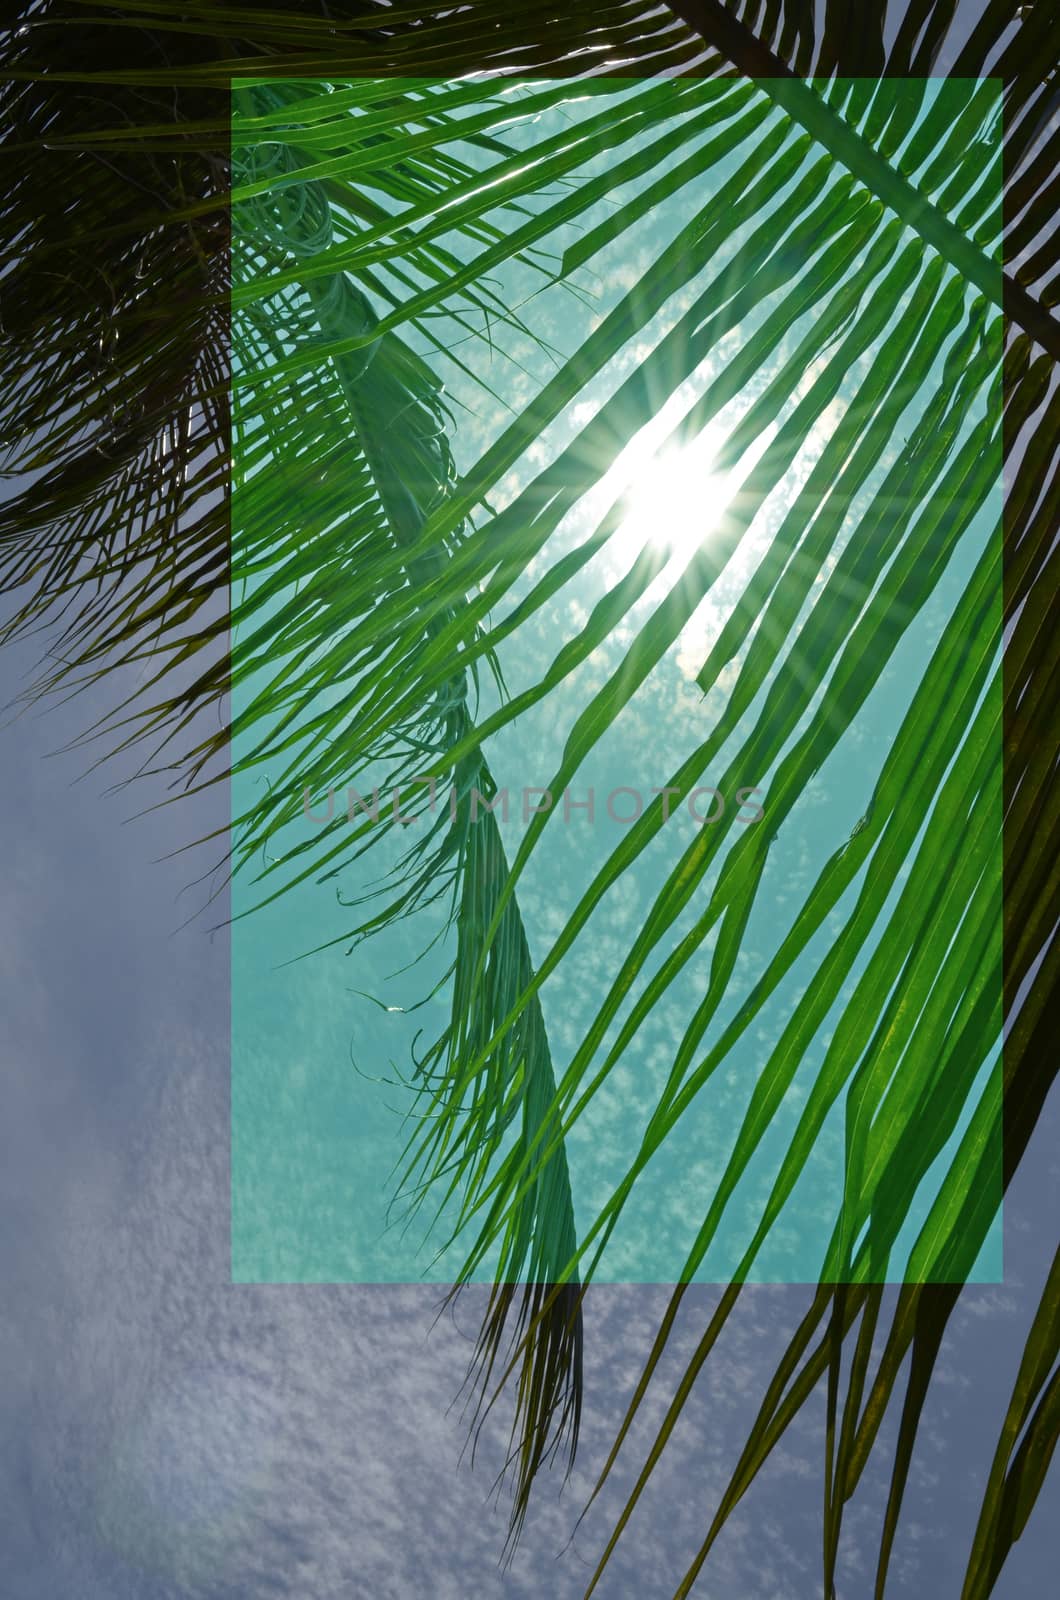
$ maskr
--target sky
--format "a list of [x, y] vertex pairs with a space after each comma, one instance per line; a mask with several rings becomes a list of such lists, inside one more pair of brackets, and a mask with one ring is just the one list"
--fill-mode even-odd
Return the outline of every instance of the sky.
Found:
[[[6, 857], [0, 961], [3, 1093], [0, 1342], [0, 1548], [9, 1600], [257, 1600], [333, 1600], [579, 1596], [677, 1379], [719, 1296], [712, 1284], [689, 1291], [671, 1351], [613, 1479], [571, 1544], [567, 1544], [622, 1415], [668, 1297], [656, 1284], [599, 1284], [587, 1299], [587, 1413], [578, 1464], [568, 1487], [542, 1486], [511, 1569], [498, 1569], [506, 1517], [487, 1499], [505, 1441], [502, 1417], [487, 1429], [475, 1468], [458, 1463], [465, 1435], [456, 1399], [483, 1297], [476, 1287], [438, 1321], [439, 1290], [430, 1284], [233, 1284], [230, 1253], [229, 955], [225, 936], [210, 934], [223, 902], [185, 925], [216, 865], [216, 847], [194, 843], [229, 819], [226, 791], [134, 816], [167, 796], [161, 780], [107, 792], [127, 770], [114, 763], [86, 776], [89, 754], [61, 748], [133, 685], [120, 669], [100, 692], [0, 727]], [[968, 1287], [952, 1320], [918, 1443], [889, 1592], [899, 1596], [956, 1595], [986, 1469], [1049, 1259], [1042, 1219], [1057, 1214], [1059, 1104], [1054, 1096], [1005, 1207], [1005, 1284]], [[669, 1594], [691, 1556], [749, 1428], [780, 1349], [809, 1298], [800, 1285], [747, 1285], [599, 1591], [605, 1600]], [[823, 1410], [819, 1396], [805, 1410], [727, 1528], [693, 1593], [716, 1600], [801, 1600], [817, 1591]], [[849, 1515], [837, 1589], [841, 1600], [868, 1594], [896, 1419], [890, 1417]], [[1016, 1547], [994, 1593], [1009, 1600], [1045, 1594], [1056, 1559], [1049, 1515], [1038, 1515]], [[325, 1015], [306, 1052], [316, 1068], [342, 1082], [360, 1009]], [[34, 661], [28, 649], [2, 656], [2, 699], [17, 693]]]

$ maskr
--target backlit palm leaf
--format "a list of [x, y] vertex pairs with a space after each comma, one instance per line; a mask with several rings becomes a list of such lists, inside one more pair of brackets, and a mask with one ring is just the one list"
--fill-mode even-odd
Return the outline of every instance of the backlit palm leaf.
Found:
[[[367, 620], [392, 594], [427, 589], [441, 577], [463, 530], [455, 530], [455, 546], [413, 554], [428, 515], [452, 493], [454, 474], [438, 386], [409, 348], [381, 325], [364, 294], [345, 274], [320, 270], [334, 236], [331, 202], [320, 180], [304, 176], [303, 154], [267, 136], [280, 130], [267, 126], [262, 144], [235, 144], [234, 161], [252, 197], [236, 207], [233, 247], [236, 306], [243, 287], [267, 292], [232, 322], [235, 372], [253, 380], [237, 404], [234, 420], [241, 465], [252, 464], [237, 500], [236, 573], [265, 572], [267, 593], [282, 593], [293, 574], [272, 556], [278, 530], [289, 521], [298, 576], [291, 598], [269, 622], [265, 660], [272, 664], [293, 625], [309, 640], [298, 660], [316, 655], [317, 635], [306, 619], [321, 610], [332, 629], [337, 606], [348, 628]], [[440, 823], [404, 857], [397, 897], [353, 931], [359, 939], [449, 892], [455, 937], [452, 1023], [417, 1062], [415, 1078], [432, 1127], [455, 1064], [478, 1052], [527, 987], [533, 973], [518, 909], [510, 902], [474, 1001], [467, 996], [508, 870], [497, 822], [489, 812], [472, 828], [464, 812]], [[579, 1417], [581, 1323], [575, 1283], [551, 1299], [550, 1285], [576, 1248], [566, 1157], [561, 1147], [524, 1198], [510, 1233], [483, 1336], [481, 1360], [488, 1379], [519, 1281], [526, 1283], [521, 1321], [531, 1326], [514, 1423], [521, 1436], [513, 1533], [518, 1532], [534, 1473], [568, 1436], [573, 1457]], [[382, 732], [377, 758], [397, 763], [402, 779], [412, 779], [426, 762], [439, 783], [488, 799], [495, 789], [467, 707], [474, 680], [455, 654], [445, 681]], [[459, 1159], [488, 1165], [514, 1121], [530, 1146], [553, 1105], [555, 1081], [540, 1005], [532, 1005], [477, 1089], [474, 1113], [459, 1122]], [[331, 423], [337, 408], [347, 417], [339, 461], [328, 463], [342, 488], [339, 523], [325, 531], [336, 492], [310, 439], [293, 452], [286, 420], [294, 395], [304, 415], [316, 404], [318, 386]], [[267, 85], [240, 94], [249, 120], [297, 117], [300, 92]], [[289, 710], [291, 670], [287, 661], [235, 722], [269, 726], [269, 704]], [[302, 379], [275, 378], [261, 345], [298, 355], [308, 346], [316, 358]], [[324, 501], [308, 570], [303, 555], [316, 501]], [[424, 630], [419, 647], [428, 647], [452, 618], [443, 611]], [[328, 350], [363, 332], [371, 337], [363, 349], [329, 357]], [[264, 602], [254, 587], [235, 612], [253, 618]], [[295, 498], [288, 459], [296, 479], [310, 461], [317, 469]], [[458, 762], [448, 754], [456, 746], [471, 746]], [[380, 121], [394, 120], [389, 98]]]

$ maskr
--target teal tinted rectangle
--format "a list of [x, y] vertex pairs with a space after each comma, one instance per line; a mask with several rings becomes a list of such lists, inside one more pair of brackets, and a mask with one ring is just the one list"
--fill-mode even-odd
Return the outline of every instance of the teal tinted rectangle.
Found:
[[[233, 137], [233, 826], [247, 853], [232, 882], [232, 1271], [236, 1281], [454, 1281], [489, 1214], [490, 1182], [558, 1084], [567, 1114], [601, 1075], [563, 1140], [569, 1186], [534, 1211], [537, 1275], [554, 1276], [572, 1227], [602, 1281], [816, 1281], [833, 1239], [832, 1277], [1000, 1279], [1001, 755], [1000, 103], [992, 82], [822, 84], [833, 137], [827, 146], [763, 85], [622, 80], [585, 83], [285, 85], [284, 100], [237, 103]], [[658, 613], [700, 541], [705, 517], [735, 549], [679, 633], [588, 742], [520, 876], [514, 899], [533, 970], [573, 934], [539, 993], [549, 1078], [495, 1085], [481, 1169], [467, 1156], [454, 1185], [443, 1155], [412, 1214], [399, 1178], [443, 1111], [462, 1137], [453, 1099], [412, 1094], [414, 1064], [447, 1027], [463, 912], [447, 930], [443, 900], [393, 918], [350, 951], [352, 928], [407, 888], [359, 904], [423, 829], [459, 823], [476, 860], [515, 859], [573, 734], [598, 695], [652, 651]], [[435, 684], [434, 722], [496, 721], [486, 743], [496, 808], [446, 793], [444, 749], [415, 760], [417, 671], [460, 611], [427, 614], [452, 561], [465, 561], [462, 606], [495, 577], [486, 544], [410, 548], [439, 505], [478, 479], [516, 573], [487, 616], [509, 700], [482, 668]], [[706, 745], [707, 769], [574, 933], [578, 902], [678, 770]], [[656, 943], [631, 961], [671, 874], [713, 827], [725, 841]], [[877, 199], [865, 149], [926, 195], [964, 248]], [[556, 371], [628, 305], [628, 333], [585, 381], [556, 396]], [[608, 631], [607, 607], [661, 531], [659, 571]], [[590, 560], [576, 558], [625, 473], [635, 485], [627, 513]], [[535, 686], [585, 642], [584, 660], [540, 700]], [[646, 1159], [615, 1220], [607, 1207], [640, 1151]], [[498, 1232], [468, 1274], [489, 1281], [501, 1260]], [[441, 418], [449, 478], [417, 423]], [[789, 629], [759, 679], [754, 640]], [[475, 1063], [471, 1045], [445, 1058], [450, 1084]], [[512, 442], [513, 421], [531, 404], [545, 421]], [[432, 409], [430, 374], [444, 382], [452, 415]], [[468, 1118], [483, 1107], [487, 1066], [472, 1082]], [[565, 513], [531, 555], [535, 530], [558, 505]], [[649, 459], [688, 414], [681, 447]], [[740, 634], [741, 601], [752, 590], [756, 625]], [[393, 766], [437, 785], [390, 784]], [[469, 1179], [480, 1203], [457, 1228]], [[375, 759], [343, 766], [346, 744]], [[423, 651], [406, 649], [423, 613]]]

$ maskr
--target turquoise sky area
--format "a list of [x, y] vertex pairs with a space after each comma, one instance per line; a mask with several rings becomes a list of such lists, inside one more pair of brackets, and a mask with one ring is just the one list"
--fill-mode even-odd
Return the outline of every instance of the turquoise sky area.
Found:
[[[396, 860], [394, 835], [336, 880], [302, 883], [261, 909], [252, 869], [235, 877], [232, 930], [232, 1274], [237, 1281], [452, 1282], [472, 1234], [444, 1249], [445, 1216], [428, 1235], [432, 1198], [411, 1219], [396, 1185], [414, 1102], [406, 1083], [416, 1049], [444, 1028], [451, 945], [436, 907], [347, 951], [337, 939], [354, 924], [349, 903]], [[836, 350], [823, 347], [771, 425], [737, 462], [724, 460], [725, 442], [812, 328], [817, 311], [803, 317], [743, 391], [693, 439], [675, 436], [684, 416], [734, 360], [777, 302], [772, 298], [713, 346], [689, 378], [659, 400], [656, 416], [569, 514], [491, 619], [497, 625], [556, 560], [590, 535], [618, 492], [633, 488], [629, 517], [613, 540], [499, 646], [509, 695], [533, 686], [650, 541], [668, 540], [672, 559], [604, 643], [553, 692], [488, 741], [489, 766], [512, 800], [503, 832], [510, 862], [525, 830], [521, 790], [549, 785], [576, 717], [611, 676], [704, 539], [725, 539], [742, 482]], [[827, 861], [858, 825], [926, 664], [978, 565], [999, 553], [1002, 457], [997, 433], [993, 475], [927, 604], [912, 617], [881, 678], [774, 836], [769, 793], [778, 767], [738, 766], [774, 674], [727, 738], [700, 783], [720, 787], [731, 816], [738, 786], [759, 791], [763, 820], [728, 822], [720, 857], [627, 996], [584, 1080], [597, 1070], [646, 983], [697, 921], [730, 853], [749, 828], [770, 830], [768, 859], [726, 996], [692, 1059], [700, 1062], [768, 965]], [[569, 788], [575, 802], [594, 794], [595, 813], [557, 809], [519, 879], [518, 900], [535, 964], [544, 960], [584, 892], [629, 828], [608, 814], [607, 795], [622, 789], [648, 798], [712, 732], [740, 676], [746, 645], [704, 694], [695, 679], [818, 458], [909, 309], [915, 278], [859, 358], [676, 641], [583, 762]], [[747, 138], [726, 158], [664, 199], [562, 282], [515, 261], [493, 271], [492, 286], [535, 334], [498, 324], [485, 339], [440, 318], [430, 324], [441, 353], [415, 327], [400, 330], [442, 378], [456, 417], [451, 446], [463, 474], [690, 220], [736, 177], [751, 148], [785, 118], [758, 90], [749, 92]], [[739, 1133], [752, 1090], [797, 1003], [853, 911], [867, 863], [637, 1181], [595, 1271], [600, 1282], [676, 1282]], [[717, 925], [647, 1017], [567, 1136], [577, 1229], [584, 1235], [633, 1159], [709, 976]], [[562, 1078], [663, 883], [700, 827], [683, 803], [596, 909], [541, 995], [556, 1077]], [[904, 871], [839, 997], [818, 1028], [782, 1105], [738, 1185], [695, 1279], [722, 1282], [736, 1275], [812, 1087], [825, 1066], [836, 1025], [902, 893]], [[816, 1280], [843, 1191], [844, 1098], [840, 1095], [782, 1212], [745, 1277], [763, 1283]], [[490, 505], [502, 511], [594, 416], [747, 242], [751, 228], [734, 226], [724, 245], [576, 398], [497, 485]], [[902, 412], [876, 466], [853, 497], [839, 534], [810, 591], [801, 620], [818, 604], [852, 541], [876, 536], [864, 520], [886, 475], [919, 427], [942, 378], [948, 339]], [[625, 79], [519, 119], [526, 88], [511, 87], [510, 146], [528, 149], [599, 112], [616, 94], [637, 105], [645, 86]], [[886, 1272], [897, 1281], [997, 1056], [981, 1065], [961, 1123], [924, 1182]], [[623, 146], [623, 156], [688, 121], [684, 160], [718, 131], [695, 123], [732, 85], [708, 84], [690, 105], [673, 82], [673, 107]], [[645, 188], [649, 176], [614, 189], [546, 243], [556, 257]], [[1000, 1214], [972, 1276], [980, 1282], [1001, 1279]], [[233, 779], [232, 815], [239, 816], [270, 772], [269, 764]], [[296, 815], [269, 845], [273, 857], [302, 840], [313, 824]], [[583, 184], [615, 167], [615, 151], [589, 154], [576, 179]], [[954, 452], [987, 415], [987, 384], [969, 408]], [[1000, 896], [1000, 825], [981, 893]], [[821, 708], [827, 677], [784, 748], [790, 750]], [[776, 198], [778, 205], [822, 155], [811, 149]], [[972, 96], [982, 85], [938, 81], [927, 92]], [[1000, 807], [1000, 742], [996, 777], [981, 804]], [[484, 674], [480, 716], [500, 703]], [[491, 159], [474, 145], [453, 143], [466, 161]], [[992, 625], [1000, 647], [1000, 564]], [[349, 781], [367, 794], [374, 774], [349, 773]], [[987, 978], [1000, 1003], [1000, 956]], [[232, 515], [238, 553], [241, 509], [237, 486]], [[471, 246], [455, 233], [444, 242], [465, 256]], [[637, 799], [626, 793], [614, 807], [628, 815]], [[561, 192], [554, 184], [532, 203], [545, 205]], [[236, 714], [255, 685], [236, 688]], [[784, 673], [793, 633], [774, 671]]]

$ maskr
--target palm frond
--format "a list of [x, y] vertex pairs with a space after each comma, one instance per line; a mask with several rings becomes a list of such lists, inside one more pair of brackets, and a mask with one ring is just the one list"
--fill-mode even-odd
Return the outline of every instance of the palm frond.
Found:
[[[452, 530], [453, 544], [419, 549], [423, 523], [452, 493], [455, 476], [438, 385], [420, 360], [376, 315], [364, 293], [329, 256], [336, 229], [317, 165], [305, 165], [292, 142], [268, 136], [293, 129], [301, 90], [264, 85], [236, 92], [261, 143], [233, 142], [233, 167], [250, 179], [234, 209], [234, 371], [239, 381], [234, 421], [241, 448], [242, 479], [234, 498], [234, 573], [244, 586], [243, 610], [265, 636], [269, 663], [277, 663], [293, 622], [318, 659], [320, 643], [333, 647], [336, 624], [370, 616], [390, 595], [422, 592], [438, 581], [464, 530]], [[555, 1096], [555, 1080], [540, 1005], [530, 1007], [473, 1095], [474, 1112], [456, 1117], [448, 1085], [458, 1065], [486, 1041], [533, 978], [528, 945], [517, 907], [510, 901], [473, 1006], [466, 997], [508, 868], [496, 819], [490, 811], [472, 827], [463, 808], [438, 824], [400, 860], [389, 905], [373, 909], [353, 934], [355, 941], [449, 892], [457, 943], [452, 969], [452, 1022], [416, 1063], [417, 1101], [431, 1108], [429, 1143], [443, 1164], [488, 1168], [514, 1123], [523, 1144], [533, 1145]], [[511, 1537], [518, 1536], [535, 1472], [567, 1442], [573, 1460], [581, 1403], [581, 1315], [576, 1283], [551, 1298], [551, 1283], [576, 1246], [566, 1156], [559, 1150], [513, 1218], [475, 1360], [487, 1383], [510, 1320], [517, 1284], [525, 1284], [518, 1324], [529, 1329], [512, 1431], [520, 1436]], [[410, 779], [429, 754], [445, 805], [449, 791], [491, 799], [495, 789], [467, 707], [474, 680], [460, 650], [450, 657], [447, 679], [387, 727], [366, 758], [394, 761]], [[295, 447], [284, 422], [292, 399], [282, 352], [309, 345], [315, 355], [310, 386], [324, 390], [323, 425], [342, 441], [341, 482], [338, 520], [312, 516], [313, 488], [293, 502], [285, 459], [319, 468], [320, 454], [304, 436]], [[241, 756], [240, 729], [291, 721], [289, 661], [243, 711], [236, 674], [234, 772], [261, 762], [261, 738], [247, 761]], [[269, 605], [291, 581], [276, 553], [285, 506], [300, 572], [305, 572], [305, 538], [312, 529], [313, 555], [307, 581], [276, 614]], [[422, 650], [453, 617], [444, 612], [429, 619], [419, 641]], [[415, 1194], [421, 1155], [411, 1159], [404, 1183]], [[368, 336], [360, 350], [343, 348], [354, 334]], [[395, 120], [390, 100], [382, 103], [383, 121]], [[335, 432], [336, 409], [350, 425]], [[370, 114], [369, 144], [379, 136]], [[270, 114], [282, 124], [259, 129]], [[345, 680], [356, 699], [358, 679]]]

